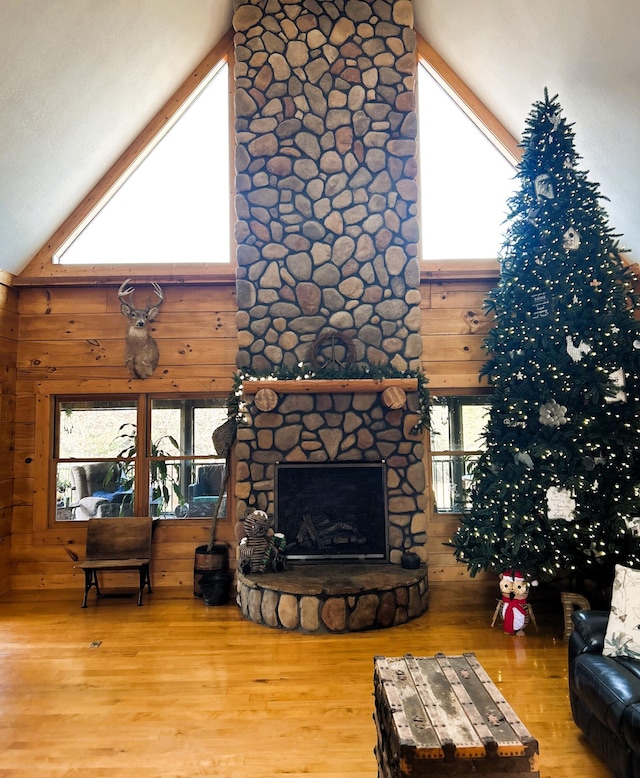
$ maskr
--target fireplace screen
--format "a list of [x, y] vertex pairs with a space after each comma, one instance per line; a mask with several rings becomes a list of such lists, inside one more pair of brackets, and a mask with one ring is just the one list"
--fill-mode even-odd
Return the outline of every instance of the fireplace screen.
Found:
[[275, 515], [276, 531], [284, 534], [287, 542], [287, 557], [292, 560], [307, 561], [347, 560], [358, 561], [388, 561], [386, 471], [385, 462], [363, 463], [277, 463], [275, 470]]

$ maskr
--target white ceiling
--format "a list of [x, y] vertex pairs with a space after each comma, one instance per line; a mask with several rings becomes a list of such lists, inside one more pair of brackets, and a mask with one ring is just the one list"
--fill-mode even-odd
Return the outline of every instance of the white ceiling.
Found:
[[[0, 268], [17, 275], [230, 26], [233, 0], [0, 0]], [[516, 138], [520, 135], [533, 102], [542, 98], [545, 87], [558, 96], [566, 117], [575, 124], [576, 147], [592, 180], [599, 182], [611, 224], [631, 251], [628, 258], [640, 259], [640, 6], [634, 0], [439, 0], [414, 0], [416, 28]]]

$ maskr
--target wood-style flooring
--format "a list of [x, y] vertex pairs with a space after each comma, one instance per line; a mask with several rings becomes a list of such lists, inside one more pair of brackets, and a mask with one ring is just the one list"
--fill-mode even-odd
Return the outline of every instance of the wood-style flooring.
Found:
[[373, 657], [473, 652], [539, 743], [542, 778], [600, 778], [609, 775], [572, 722], [567, 695], [567, 647], [562, 638], [562, 609], [558, 598], [545, 598], [535, 607], [540, 631], [529, 628], [527, 637], [511, 637], [489, 626], [498, 593], [463, 583], [431, 585], [430, 610], [411, 624], [376, 632], [313, 636], [274, 630], [245, 621], [234, 603], [210, 608], [185, 590], [157, 590], [138, 608], [134, 598], [96, 600], [92, 593], [87, 610], [81, 610], [82, 590], [17, 592], [0, 597], [0, 777], [59, 778], [190, 778], [197, 775], [225, 778], [269, 778], [287, 776], [374, 778], [377, 774], [373, 715]]

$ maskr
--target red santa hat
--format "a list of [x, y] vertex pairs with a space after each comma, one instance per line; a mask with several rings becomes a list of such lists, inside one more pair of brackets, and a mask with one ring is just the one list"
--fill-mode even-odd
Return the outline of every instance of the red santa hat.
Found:
[[[503, 576], [514, 582], [524, 582], [525, 578], [524, 574], [518, 570], [508, 570], [503, 573]], [[531, 586], [538, 586], [538, 580], [529, 581]]]
[[503, 575], [507, 578], [514, 582], [519, 581], [524, 581], [524, 575], [520, 571], [514, 570], [508, 570], [510, 571], [505, 571]]

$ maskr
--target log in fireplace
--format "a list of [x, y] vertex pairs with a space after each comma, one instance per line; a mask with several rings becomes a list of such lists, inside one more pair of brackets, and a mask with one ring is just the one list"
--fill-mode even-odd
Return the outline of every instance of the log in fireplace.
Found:
[[275, 530], [284, 534], [287, 541], [287, 559], [305, 562], [336, 561], [359, 561], [388, 562], [388, 529], [386, 475], [385, 462], [352, 462], [294, 463], [282, 462], [275, 465]]

